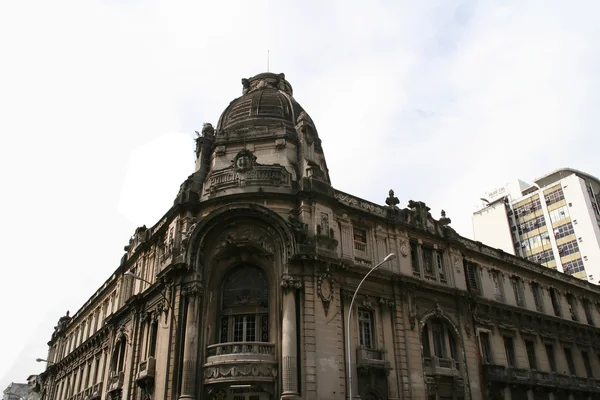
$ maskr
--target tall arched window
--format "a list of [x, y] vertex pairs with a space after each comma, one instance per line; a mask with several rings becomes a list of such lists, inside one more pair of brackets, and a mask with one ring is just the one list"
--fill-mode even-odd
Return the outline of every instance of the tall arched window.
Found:
[[451, 328], [446, 322], [441, 319], [435, 318], [429, 318], [422, 329], [422, 334], [423, 356], [426, 358], [436, 357], [439, 359], [450, 359], [454, 360], [454, 364], [457, 369], [459, 368], [457, 345]]
[[220, 342], [249, 342], [256, 341], [269, 342], [269, 316], [268, 312], [269, 294], [267, 277], [261, 269], [251, 265], [243, 264], [233, 269], [225, 278], [223, 284], [220, 318]]
[[124, 371], [125, 361], [126, 339], [120, 338], [117, 342], [113, 351], [111, 365], [111, 371], [119, 372]]

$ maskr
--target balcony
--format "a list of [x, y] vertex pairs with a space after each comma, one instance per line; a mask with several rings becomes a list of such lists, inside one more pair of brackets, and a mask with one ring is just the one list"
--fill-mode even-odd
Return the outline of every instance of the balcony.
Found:
[[100, 382], [92, 386], [92, 390], [91, 391], [89, 400], [91, 400], [100, 399], [102, 394], [102, 388], [103, 384], [104, 383]]
[[250, 381], [274, 382], [278, 374], [274, 343], [256, 342], [230, 342], [211, 345], [207, 346], [207, 358], [204, 368], [204, 380], [206, 384], [214, 383], [245, 380]]
[[139, 363], [138, 373], [135, 381], [153, 380], [155, 376], [156, 362], [155, 357], [149, 357], [148, 359]]
[[483, 368], [485, 380], [489, 383], [497, 383], [503, 385], [511, 385], [520, 384], [530, 386], [534, 386], [563, 389], [564, 390], [591, 392], [600, 390], [600, 380], [553, 373], [549, 372], [506, 367], [501, 365], [484, 364]]
[[108, 381], [108, 385], [107, 392], [112, 392], [117, 390], [121, 390], [123, 385], [124, 379], [124, 372], [122, 371], [118, 372], [114, 371], [112, 371], [109, 376]]
[[360, 347], [357, 350], [357, 369], [367, 369], [371, 368], [380, 369], [387, 371], [391, 369], [390, 362], [386, 358], [386, 354], [385, 350], [377, 350]]
[[432, 356], [434, 357], [425, 357], [424, 359], [425, 371], [426, 375], [433, 376], [449, 376], [456, 377], [460, 376], [459, 366], [458, 361], [450, 358], [444, 358], [438, 357]]

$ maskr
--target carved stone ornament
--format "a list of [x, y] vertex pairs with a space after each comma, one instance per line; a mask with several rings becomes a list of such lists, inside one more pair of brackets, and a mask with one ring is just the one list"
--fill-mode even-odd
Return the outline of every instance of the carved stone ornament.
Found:
[[408, 242], [403, 240], [403, 241], [400, 242], [399, 250], [401, 255], [405, 258], [407, 257], [409, 253], [408, 246]]
[[380, 305], [385, 306], [394, 307], [395, 305], [395, 303], [393, 299], [385, 297], [380, 297], [379, 301]]
[[202, 284], [199, 282], [195, 282], [182, 288], [182, 292], [183, 296], [188, 297], [199, 297], [202, 293]]
[[300, 280], [297, 278], [293, 277], [289, 275], [284, 275], [281, 280], [280, 284], [283, 289], [293, 289], [297, 290], [302, 288], [302, 284]]
[[375, 305], [375, 303], [374, 299], [367, 295], [365, 295], [361, 303], [362, 303], [362, 306], [369, 309], [373, 309]]
[[274, 254], [275, 250], [273, 243], [264, 233], [258, 230], [249, 228], [241, 231], [234, 231], [228, 232], [226, 236], [215, 246], [215, 252], [217, 255], [223, 252], [224, 250], [233, 245], [246, 244], [254, 244], [261, 248], [266, 254], [270, 255]]
[[318, 278], [317, 287], [317, 291], [320, 298], [323, 304], [325, 315], [327, 315], [332, 298], [333, 300], [334, 288], [334, 281], [332, 275], [328, 272], [326, 272], [321, 274]]
[[254, 164], [256, 160], [256, 156], [248, 149], [243, 149], [238, 153], [232, 161], [234, 168], [236, 172], [244, 172], [252, 169]]
[[278, 373], [277, 367], [273, 365], [257, 364], [240, 364], [238, 365], [227, 365], [210, 367], [204, 368], [204, 378], [205, 382], [213, 382], [221, 380], [229, 380], [232, 378], [269, 378], [274, 379], [277, 377]]

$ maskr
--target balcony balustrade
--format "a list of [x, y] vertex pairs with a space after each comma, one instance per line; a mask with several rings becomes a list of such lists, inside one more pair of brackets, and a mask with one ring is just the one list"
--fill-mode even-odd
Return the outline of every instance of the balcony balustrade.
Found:
[[504, 385], [523, 384], [521, 385], [555, 388], [566, 390], [570, 390], [590, 392], [600, 390], [600, 380], [590, 378], [578, 377], [550, 372], [523, 369], [507, 367], [500, 365], [484, 364], [483, 368], [485, 380], [489, 382], [498, 383]]
[[107, 392], [111, 392], [122, 389], [123, 384], [124, 380], [124, 372], [122, 371], [118, 372], [114, 371], [112, 371], [109, 376], [108, 381], [108, 385]]
[[460, 376], [459, 366], [458, 361], [450, 358], [443, 358], [434, 356], [424, 358], [425, 369], [425, 373], [430, 376]]
[[277, 376], [277, 362], [275, 356], [275, 347], [274, 343], [259, 342], [230, 342], [211, 345], [207, 346], [207, 358], [204, 367], [204, 379], [205, 383], [215, 383], [241, 380], [250, 381], [254, 381], [273, 382]]
[[92, 388], [89, 400], [93, 400], [100, 399], [102, 394], [102, 388], [103, 384], [104, 383], [100, 382], [93, 385]]
[[138, 374], [136, 380], [138, 381], [150, 379], [154, 379], [156, 366], [156, 361], [154, 357], [149, 357], [148, 359], [139, 363]]
[[368, 348], [359, 347], [357, 350], [357, 368], [375, 368], [387, 370], [390, 370], [391, 368], [390, 362], [386, 360], [386, 352], [383, 350], [366, 349]]

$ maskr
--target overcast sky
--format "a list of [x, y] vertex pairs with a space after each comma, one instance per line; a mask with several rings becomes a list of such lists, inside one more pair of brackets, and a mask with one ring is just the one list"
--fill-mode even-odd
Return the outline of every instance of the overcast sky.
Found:
[[371, 1], [125, 1], [20, 1], [0, 2], [0, 142], [2, 271], [0, 301], [3, 307], [0, 328], [0, 389], [44, 368], [33, 360], [47, 355], [47, 342], [59, 317], [69, 310], [73, 314], [116, 269], [125, 246], [138, 225], [151, 226], [169, 209], [181, 183], [194, 170], [194, 133], [205, 122], [216, 123], [222, 110], [242, 92], [240, 80], [265, 71], [270, 49], [270, 71], [285, 73], [298, 100], [314, 120], [323, 144], [334, 187], [383, 205], [391, 187], [405, 206], [409, 199], [426, 201], [436, 219], [444, 208], [459, 233], [471, 237], [471, 216], [484, 192], [517, 177], [528, 181], [565, 165], [599, 176], [600, 3], [596, 1]]

